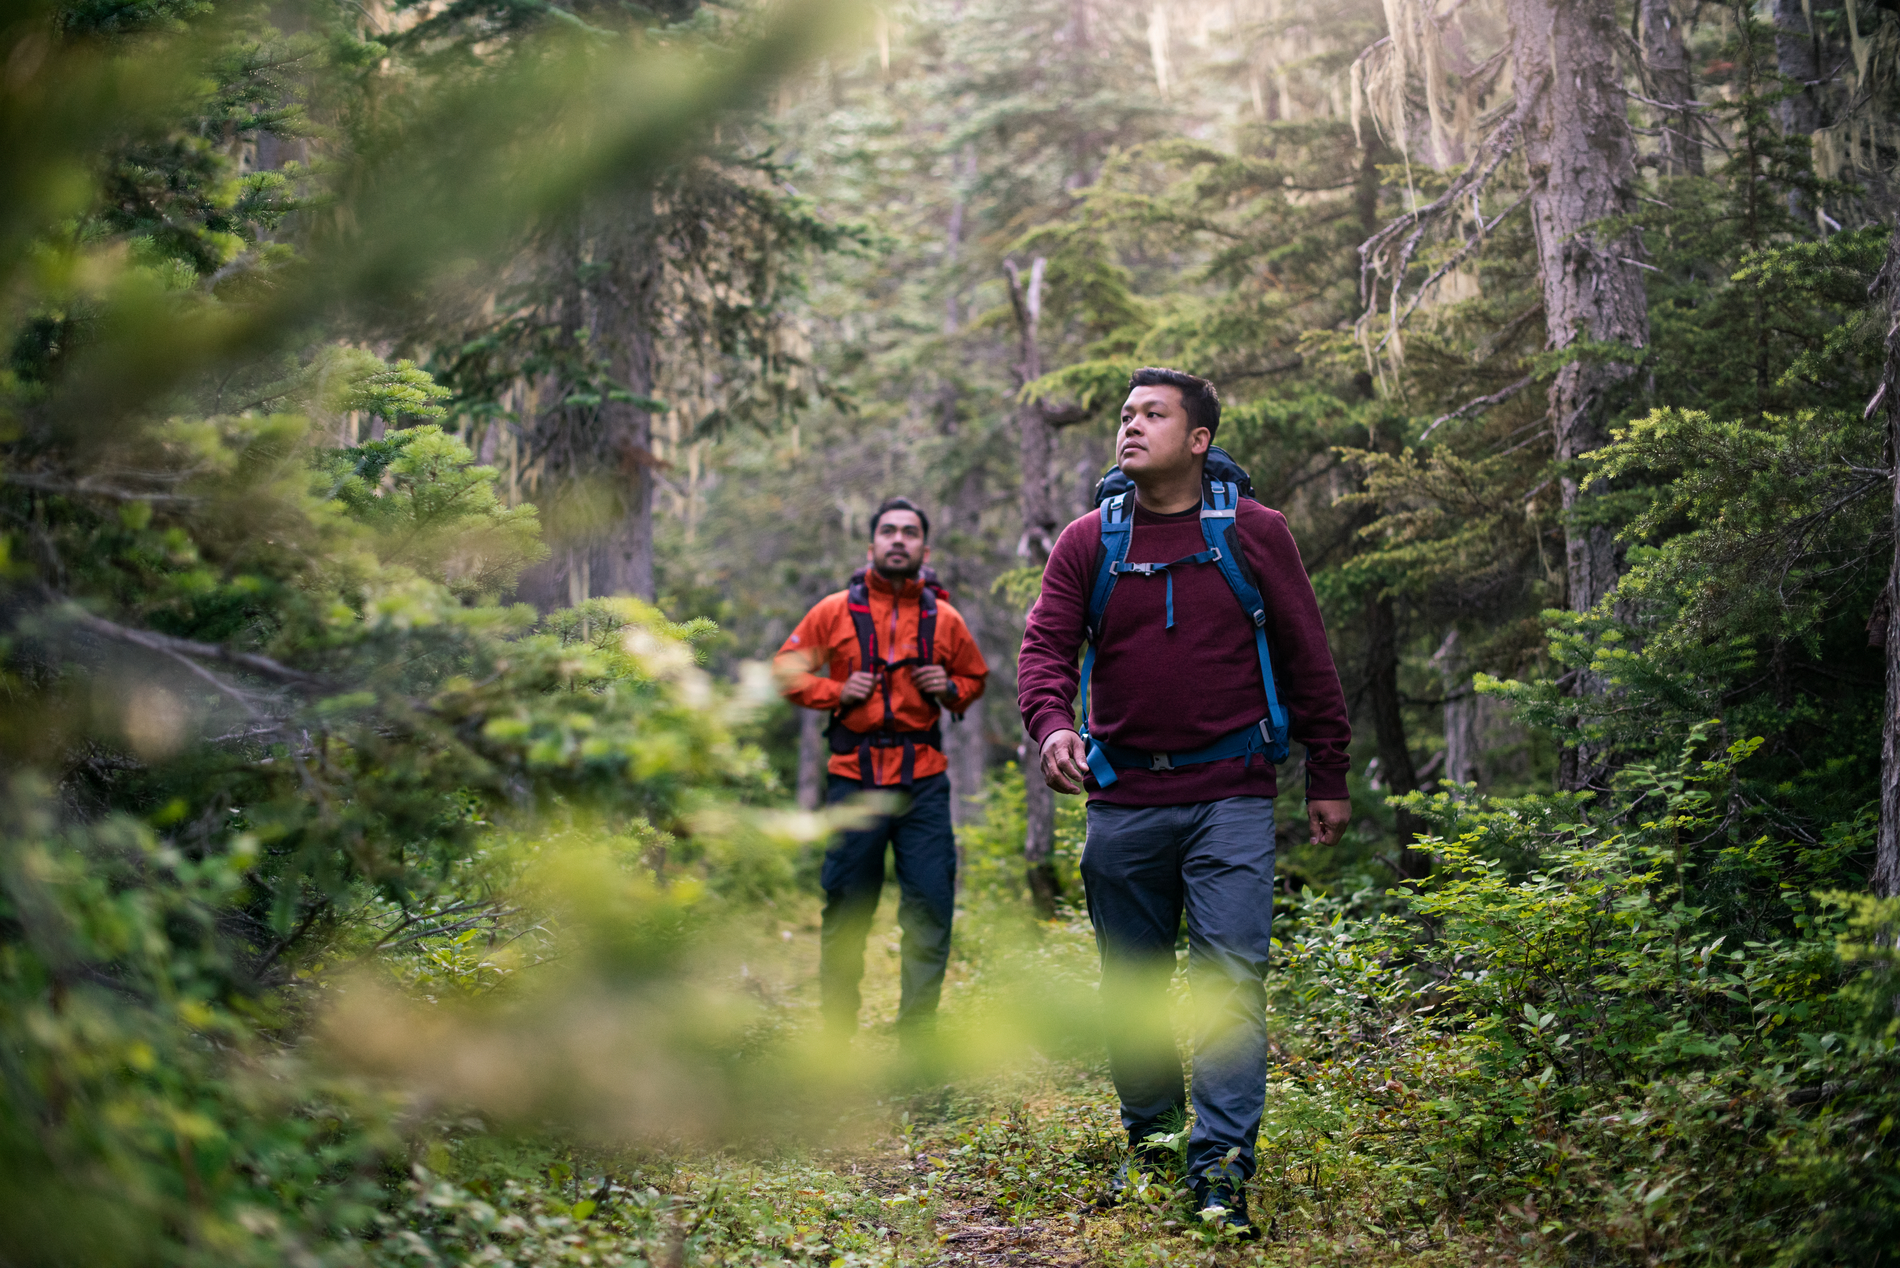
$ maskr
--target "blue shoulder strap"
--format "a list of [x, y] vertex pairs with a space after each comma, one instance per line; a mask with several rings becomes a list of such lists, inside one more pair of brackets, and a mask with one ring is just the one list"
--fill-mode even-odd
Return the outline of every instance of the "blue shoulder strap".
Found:
[[1099, 746], [1092, 742], [1090, 731], [1090, 686], [1093, 665], [1103, 617], [1120, 572], [1119, 565], [1126, 562], [1132, 540], [1132, 516], [1131, 493], [1123, 492], [1105, 500], [1100, 509], [1101, 541], [1104, 557], [1095, 578], [1087, 613], [1087, 644], [1080, 676], [1081, 723], [1079, 731], [1099, 787], [1105, 788], [1117, 781], [1116, 773]]
[[1287, 714], [1279, 698], [1265, 631], [1266, 616], [1264, 598], [1243, 572], [1238, 556], [1239, 534], [1228, 535], [1228, 530], [1235, 526], [1239, 494], [1234, 482], [1211, 481], [1200, 517], [1203, 536], [1221, 572], [1253, 626], [1255, 642], [1268, 706], [1269, 745], [1266, 756], [1276, 764], [1287, 759], [1290, 729]]
[[1100, 532], [1104, 558], [1095, 578], [1087, 613], [1088, 631], [1091, 644], [1099, 635], [1101, 622], [1120, 571], [1117, 565], [1125, 563], [1131, 546], [1133, 521], [1129, 494], [1125, 492], [1107, 499], [1101, 506]]

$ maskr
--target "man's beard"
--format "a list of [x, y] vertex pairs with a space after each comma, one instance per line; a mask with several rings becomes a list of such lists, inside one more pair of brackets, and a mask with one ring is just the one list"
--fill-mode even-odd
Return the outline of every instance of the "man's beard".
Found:
[[904, 581], [915, 579], [920, 573], [922, 566], [922, 558], [913, 557], [900, 568], [894, 569], [880, 560], [874, 566], [876, 571], [887, 579], [895, 581]]

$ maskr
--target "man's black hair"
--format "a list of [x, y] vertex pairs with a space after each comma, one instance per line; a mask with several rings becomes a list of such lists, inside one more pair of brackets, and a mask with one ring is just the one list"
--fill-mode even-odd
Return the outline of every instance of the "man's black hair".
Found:
[[1190, 429], [1203, 426], [1210, 431], [1210, 440], [1218, 431], [1221, 406], [1214, 383], [1204, 378], [1171, 368], [1147, 367], [1134, 371], [1129, 382], [1129, 390], [1144, 386], [1173, 386], [1179, 390], [1188, 417]]
[[928, 540], [930, 529], [929, 519], [921, 507], [908, 498], [899, 496], [885, 499], [874, 512], [869, 521], [869, 535], [875, 537], [881, 518], [890, 511], [899, 510], [910, 511], [918, 516], [924, 539]]

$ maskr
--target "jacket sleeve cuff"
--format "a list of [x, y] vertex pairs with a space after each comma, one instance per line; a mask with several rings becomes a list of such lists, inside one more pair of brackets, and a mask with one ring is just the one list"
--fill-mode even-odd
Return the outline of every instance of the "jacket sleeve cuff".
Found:
[[1076, 731], [1077, 726], [1074, 720], [1053, 709], [1046, 709], [1033, 716], [1026, 729], [1039, 750], [1051, 735], [1063, 730]]
[[1304, 795], [1307, 801], [1327, 800], [1349, 800], [1349, 791], [1346, 768], [1315, 769], [1310, 763], [1306, 767], [1307, 786]]

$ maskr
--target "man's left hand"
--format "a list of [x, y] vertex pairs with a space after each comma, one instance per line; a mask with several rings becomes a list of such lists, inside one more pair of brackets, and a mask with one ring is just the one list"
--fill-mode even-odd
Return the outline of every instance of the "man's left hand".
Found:
[[1317, 845], [1335, 845], [1343, 836], [1351, 820], [1351, 804], [1349, 800], [1309, 800], [1307, 804], [1311, 839]]
[[913, 667], [913, 678], [919, 689], [942, 702], [947, 703], [945, 699], [951, 688], [951, 677], [948, 672], [941, 664], [927, 664]]

